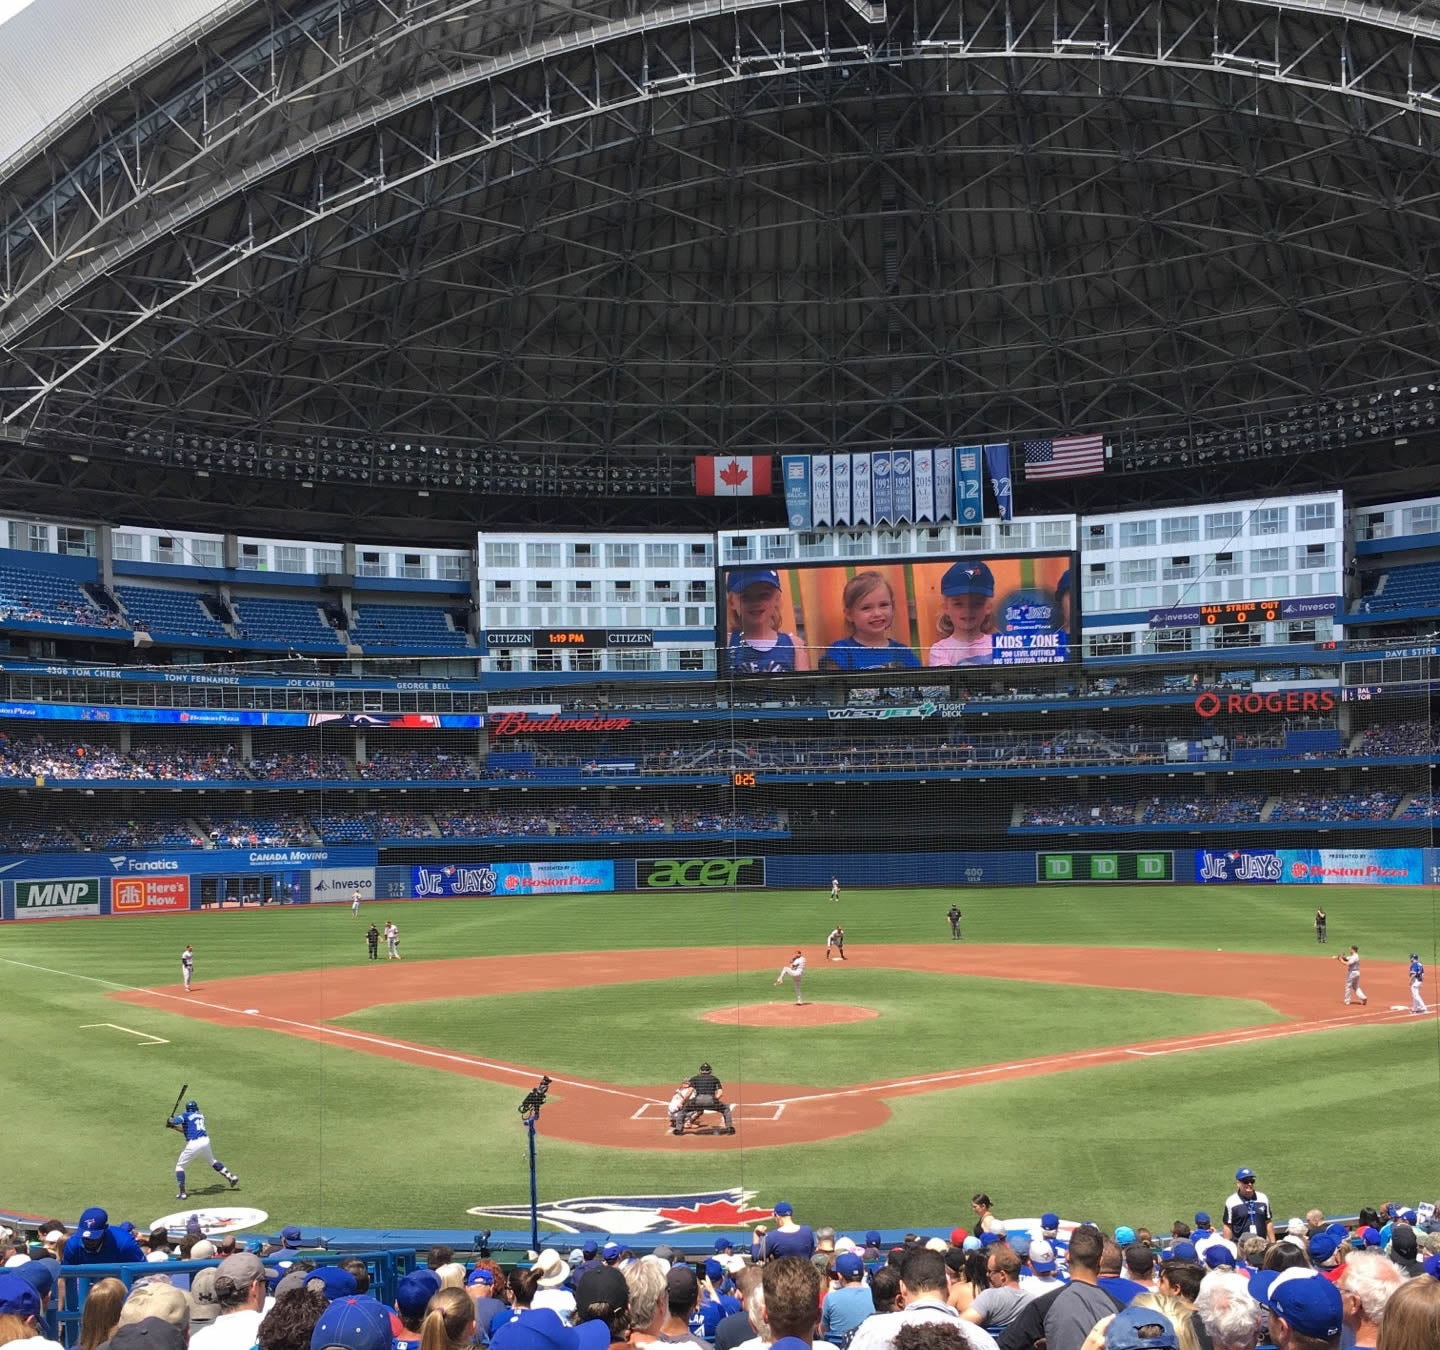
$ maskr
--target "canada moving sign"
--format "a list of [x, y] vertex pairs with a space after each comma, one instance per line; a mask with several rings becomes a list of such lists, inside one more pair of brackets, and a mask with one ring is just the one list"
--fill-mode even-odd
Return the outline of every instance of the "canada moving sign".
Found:
[[188, 911], [190, 907], [190, 876], [182, 876], [116, 878], [112, 883], [111, 910], [113, 914], [167, 911]]
[[1336, 706], [1335, 691], [1328, 689], [1319, 690], [1307, 689], [1282, 692], [1220, 694], [1208, 691], [1199, 695], [1194, 702], [1195, 711], [1202, 718], [1212, 718], [1219, 714], [1240, 715], [1311, 713], [1332, 712]]

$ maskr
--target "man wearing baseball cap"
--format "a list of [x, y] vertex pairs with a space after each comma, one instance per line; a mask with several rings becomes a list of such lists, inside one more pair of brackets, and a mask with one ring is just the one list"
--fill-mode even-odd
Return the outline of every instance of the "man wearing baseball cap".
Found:
[[1306, 1267], [1282, 1271], [1260, 1271], [1250, 1278], [1248, 1286], [1250, 1296], [1270, 1312], [1270, 1338], [1279, 1350], [1313, 1350], [1317, 1343], [1333, 1350], [1339, 1346], [1344, 1323], [1343, 1301], [1339, 1290], [1328, 1280]]
[[1252, 1169], [1243, 1166], [1235, 1173], [1236, 1189], [1227, 1199], [1224, 1206], [1223, 1233], [1225, 1238], [1235, 1243], [1248, 1233], [1257, 1234], [1273, 1244], [1276, 1240], [1272, 1213], [1268, 1196], [1256, 1189], [1256, 1177]]
[[310, 1341], [310, 1350], [391, 1350], [392, 1340], [388, 1313], [382, 1305], [367, 1296], [357, 1296], [335, 1300], [329, 1305], [315, 1324]]
[[821, 1338], [839, 1344], [875, 1312], [871, 1290], [865, 1282], [865, 1266], [859, 1255], [846, 1251], [835, 1258], [834, 1271], [841, 1283], [825, 1295], [822, 1306], [820, 1328]]
[[757, 1226], [754, 1231], [752, 1246], [752, 1261], [756, 1263], [785, 1256], [801, 1256], [808, 1260], [815, 1254], [816, 1240], [812, 1229], [807, 1225], [798, 1225], [793, 1218], [793, 1206], [787, 1201], [776, 1202], [773, 1212], [777, 1221], [776, 1229], [768, 1234], [764, 1225]]
[[146, 1257], [133, 1236], [109, 1225], [107, 1212], [101, 1207], [91, 1207], [82, 1214], [77, 1231], [66, 1240], [63, 1250], [62, 1265], [67, 1266], [90, 1264], [114, 1264], [128, 1262], [144, 1263]]
[[190, 1342], [192, 1350], [247, 1350], [255, 1344], [268, 1290], [268, 1273], [255, 1253], [241, 1252], [226, 1258], [216, 1269], [214, 1290], [219, 1313], [210, 1325], [195, 1333]]

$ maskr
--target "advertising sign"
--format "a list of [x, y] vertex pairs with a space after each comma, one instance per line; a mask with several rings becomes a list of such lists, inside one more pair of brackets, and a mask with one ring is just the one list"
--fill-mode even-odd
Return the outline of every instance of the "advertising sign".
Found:
[[375, 899], [377, 895], [376, 880], [376, 869], [372, 867], [312, 869], [309, 874], [310, 881], [309, 892], [311, 903], [326, 903], [351, 902], [357, 895], [362, 901]]
[[1425, 881], [1424, 856], [1422, 849], [1249, 849], [1225, 851], [1196, 850], [1196, 880], [1203, 883], [1372, 885], [1419, 885]]
[[12, 719], [205, 726], [271, 726], [304, 727], [323, 726], [384, 727], [395, 729], [477, 729], [484, 726], [483, 714], [463, 714], [303, 712], [286, 711], [123, 707], [62, 703], [7, 702], [0, 705], [0, 717]]
[[94, 916], [100, 915], [100, 879], [92, 877], [33, 880], [23, 880], [15, 883], [15, 918], [20, 919], [59, 917]]
[[1229, 716], [1249, 716], [1283, 714], [1308, 714], [1333, 712], [1337, 703], [1336, 691], [1329, 687], [1246, 693], [1205, 691], [1195, 698], [1194, 707], [1198, 716], [1207, 719], [1223, 714]]
[[179, 876], [118, 878], [111, 883], [111, 911], [115, 914], [166, 911], [184, 911], [190, 908], [191, 888], [189, 875]]
[[111, 877], [230, 875], [250, 873], [281, 873], [298, 869], [374, 865], [377, 857], [375, 846], [340, 845], [258, 847], [250, 849], [159, 849], [107, 854], [0, 854], [0, 868], [7, 880], [48, 879], [73, 875], [77, 869], [107, 869]]
[[1125, 851], [1091, 852], [1037, 853], [1036, 858], [1036, 880], [1042, 883], [1146, 882], [1166, 882], [1174, 880], [1174, 854], [1170, 851]]
[[794, 671], [880, 671], [962, 666], [1054, 665], [1068, 660], [1073, 627], [1070, 554], [1017, 554], [1000, 556], [807, 564], [780, 567], [740, 566], [725, 569], [720, 589], [726, 604], [717, 610], [718, 638], [729, 674], [782, 674]]
[[636, 859], [636, 889], [641, 890], [725, 890], [749, 887], [763, 887], [766, 882], [766, 861], [764, 857], [722, 858], [722, 857], [681, 859]]
[[484, 897], [498, 895], [531, 895], [560, 893], [609, 892], [615, 889], [614, 864], [610, 859], [600, 861], [419, 865], [412, 867], [412, 896], [417, 897]]

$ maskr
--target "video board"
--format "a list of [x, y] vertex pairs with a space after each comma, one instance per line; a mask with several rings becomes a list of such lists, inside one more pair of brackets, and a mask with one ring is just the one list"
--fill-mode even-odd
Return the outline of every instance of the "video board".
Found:
[[1073, 601], [1074, 558], [1070, 553], [1023, 554], [834, 562], [774, 566], [738, 564], [720, 569], [717, 642], [723, 671], [734, 676], [770, 676], [803, 671], [862, 671], [956, 667], [1059, 665], [1069, 659], [1079, 616]]

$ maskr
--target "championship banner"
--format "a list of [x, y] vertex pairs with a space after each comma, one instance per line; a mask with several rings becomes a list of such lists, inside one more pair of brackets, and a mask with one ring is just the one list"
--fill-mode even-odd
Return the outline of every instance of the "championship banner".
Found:
[[914, 473], [914, 509], [913, 518], [916, 522], [933, 520], [935, 516], [934, 452], [929, 449], [915, 450], [913, 457]]
[[1010, 467], [1010, 448], [1008, 443], [997, 444], [987, 444], [984, 448], [984, 457], [996, 504], [998, 518], [1003, 521], [1013, 520], [1013, 497]]
[[961, 524], [978, 524], [983, 518], [983, 491], [981, 475], [981, 446], [955, 448], [954, 452], [955, 464], [955, 494], [956, 506], [954, 519]]
[[914, 519], [913, 476], [913, 452], [906, 450], [897, 450], [892, 453], [892, 518], [896, 523], [907, 522]]
[[782, 457], [782, 471], [786, 508], [789, 525], [792, 530], [808, 530], [812, 528], [813, 520], [809, 471], [809, 457], [805, 455], [787, 455]]
[[815, 526], [828, 525], [833, 522], [831, 479], [831, 455], [813, 455], [811, 459], [811, 482], [813, 522]]
[[852, 519], [851, 502], [851, 456], [847, 453], [833, 455], [832, 474], [833, 513], [835, 525], [848, 525]]
[[871, 452], [871, 487], [872, 491], [874, 524], [891, 523], [893, 510], [892, 455], [889, 451]]
[[954, 519], [954, 450], [949, 447], [940, 447], [933, 450], [934, 462], [934, 486], [935, 520], [940, 521]]
[[857, 525], [870, 525], [873, 520], [871, 457], [867, 452], [851, 454], [852, 513], [853, 523]]

